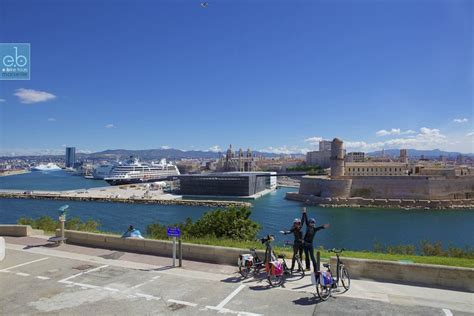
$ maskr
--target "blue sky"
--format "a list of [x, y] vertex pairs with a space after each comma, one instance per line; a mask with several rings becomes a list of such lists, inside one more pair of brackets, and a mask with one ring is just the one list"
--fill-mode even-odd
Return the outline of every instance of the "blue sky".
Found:
[[318, 139], [342, 138], [349, 150], [369, 151], [384, 148], [442, 149], [473, 153], [473, 6], [471, 1], [328, 1], [210, 1], [207, 8], [202, 7], [199, 1], [94, 1], [90, 0], [50, 1], [1, 0], [0, 5], [0, 42], [31, 42], [31, 81], [0, 81], [1, 154], [62, 150], [64, 145], [72, 145], [85, 152], [116, 148], [142, 149], [166, 146], [182, 149], [225, 149], [231, 142], [235, 146], [277, 152], [304, 151], [317, 148]]

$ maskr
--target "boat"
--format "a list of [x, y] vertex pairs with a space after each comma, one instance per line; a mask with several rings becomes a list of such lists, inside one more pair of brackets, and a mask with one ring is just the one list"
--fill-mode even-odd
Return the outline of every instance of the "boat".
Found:
[[170, 163], [163, 159], [157, 164], [153, 163], [149, 164], [140, 162], [138, 158], [131, 157], [125, 163], [114, 166], [108, 176], [103, 179], [111, 185], [118, 185], [139, 183], [154, 182], [166, 179], [180, 174], [180, 173], [176, 165]]
[[58, 171], [62, 169], [54, 163], [48, 163], [46, 164], [41, 164], [37, 166], [31, 168], [32, 171], [44, 171], [42, 172], [49, 171]]
[[102, 180], [110, 175], [110, 174], [112, 170], [117, 164], [118, 163], [104, 163], [106, 164], [101, 164], [97, 166], [93, 169], [92, 174], [88, 177], [91, 179], [95, 179]]

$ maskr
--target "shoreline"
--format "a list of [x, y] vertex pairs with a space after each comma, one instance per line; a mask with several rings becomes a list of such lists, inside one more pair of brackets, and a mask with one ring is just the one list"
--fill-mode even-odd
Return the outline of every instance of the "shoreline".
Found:
[[302, 202], [307, 205], [316, 205], [322, 207], [345, 208], [374, 208], [412, 210], [474, 210], [474, 199], [466, 199], [450, 200], [446, 199], [442, 200], [401, 199], [389, 199], [379, 198], [373, 199], [357, 197], [343, 198], [337, 198], [323, 197], [300, 194], [296, 192], [287, 192], [285, 198], [289, 200]]
[[0, 199], [28, 199], [51, 200], [76, 201], [83, 201], [106, 202], [117, 203], [140, 204], [176, 205], [189, 206], [221, 207], [228, 207], [232, 206], [243, 207], [252, 207], [252, 204], [248, 202], [236, 201], [201, 200], [183, 199], [162, 199], [140, 198], [126, 198], [108, 197], [86, 196], [69, 195], [61, 194], [63, 192], [44, 192], [38, 193], [32, 192], [27, 194], [18, 192], [0, 192]]
[[17, 175], [31, 173], [31, 171], [29, 170], [23, 169], [25, 170], [17, 170], [5, 171], [1, 173], [0, 172], [0, 177], [4, 177]]

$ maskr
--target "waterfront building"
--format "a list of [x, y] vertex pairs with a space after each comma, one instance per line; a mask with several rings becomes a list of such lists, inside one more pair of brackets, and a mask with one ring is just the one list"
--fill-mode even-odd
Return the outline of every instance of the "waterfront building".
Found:
[[250, 148], [244, 153], [241, 147], [238, 152], [234, 152], [231, 145], [230, 145], [224, 157], [222, 157], [216, 165], [216, 170], [222, 172], [248, 172], [257, 170], [256, 161], [258, 160], [253, 154]]
[[76, 160], [75, 155], [75, 147], [66, 147], [65, 158], [65, 167], [68, 168], [73, 168]]
[[317, 165], [321, 167], [322, 168], [327, 168], [330, 166], [331, 148], [331, 141], [330, 141], [323, 140], [319, 142], [319, 151], [311, 151], [307, 152], [306, 157], [306, 164], [309, 165]]
[[332, 142], [328, 140], [321, 140], [319, 143], [319, 151], [331, 151], [331, 148]]
[[365, 153], [363, 152], [352, 152], [348, 153], [345, 159], [346, 162], [364, 162], [365, 160]]
[[267, 189], [272, 190], [276, 188], [277, 184], [275, 172], [222, 172], [220, 173], [185, 175], [179, 176], [180, 187], [179, 194], [184, 195], [224, 196], [230, 196], [249, 197], [259, 193]]
[[345, 162], [345, 175], [350, 176], [403, 176], [408, 174], [408, 165], [403, 163], [393, 162], [383, 163], [385, 162]]
[[400, 154], [399, 159], [401, 163], [408, 163], [408, 156], [407, 149], [400, 149]]

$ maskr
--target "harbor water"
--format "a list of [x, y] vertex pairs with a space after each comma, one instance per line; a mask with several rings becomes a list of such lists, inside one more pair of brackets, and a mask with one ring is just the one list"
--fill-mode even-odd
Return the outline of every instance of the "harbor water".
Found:
[[[389, 245], [408, 244], [418, 245], [421, 240], [436, 241], [443, 241], [444, 246], [474, 247], [474, 236], [473, 232], [474, 210], [411, 210], [348, 208], [325, 208], [312, 206], [308, 208], [309, 217], [315, 218], [318, 224], [331, 223], [331, 228], [318, 232], [315, 241], [316, 246], [321, 245], [327, 248], [340, 247], [356, 250], [371, 250], [376, 242]], [[211, 208], [170, 205], [156, 205], [97, 202], [15, 199], [0, 199], [0, 223], [16, 223], [20, 217], [30, 217], [35, 218], [46, 215], [56, 218], [58, 208], [66, 203], [70, 206], [68, 213], [70, 217], [79, 217], [83, 220], [93, 219], [99, 222], [103, 231], [122, 233], [130, 224], [145, 232], [148, 224], [156, 222], [168, 225], [180, 222], [189, 217], [195, 220]], [[251, 217], [263, 227], [259, 235], [275, 234], [278, 242], [291, 239], [291, 237], [278, 235], [278, 230], [289, 229], [294, 218], [301, 216], [301, 203], [284, 199], [285, 193], [297, 190], [293, 188], [282, 188], [253, 201]], [[60, 190], [83, 189], [108, 185], [104, 181], [87, 179], [69, 174], [63, 171], [46, 173], [36, 172], [0, 178], [0, 189], [33, 190]]]

